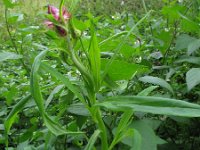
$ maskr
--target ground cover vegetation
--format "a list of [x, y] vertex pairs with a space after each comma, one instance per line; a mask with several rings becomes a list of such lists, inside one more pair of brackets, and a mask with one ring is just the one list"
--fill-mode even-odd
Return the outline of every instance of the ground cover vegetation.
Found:
[[189, 150], [200, 149], [200, 129], [199, 125], [200, 109], [200, 55], [199, 51], [200, 45], [200, 0], [157, 0], [153, 1], [143, 0], [76, 0], [44, 1], [4, 0], [0, 2], [1, 7], [0, 24], [0, 117], [0, 149], [17, 150], [77, 150], [81, 149], [88, 150], [163, 150], [167, 149], [174, 150]]

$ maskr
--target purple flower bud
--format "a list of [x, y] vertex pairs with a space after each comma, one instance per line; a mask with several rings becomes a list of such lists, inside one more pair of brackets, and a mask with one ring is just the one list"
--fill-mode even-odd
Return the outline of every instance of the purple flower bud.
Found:
[[[59, 26], [54, 24], [54, 23], [48, 20], [47, 19], [44, 23], [47, 27], [51, 28], [55, 27], [56, 31], [62, 36], [66, 36], [67, 35], [66, 30]], [[53, 6], [49, 5], [48, 8], [48, 14], [52, 14], [55, 20], [59, 22], [61, 22], [61, 20], [59, 14], [59, 9]], [[71, 16], [69, 12], [64, 8], [62, 11], [62, 16], [64, 20], [64, 21], [68, 21], [69, 20]]]

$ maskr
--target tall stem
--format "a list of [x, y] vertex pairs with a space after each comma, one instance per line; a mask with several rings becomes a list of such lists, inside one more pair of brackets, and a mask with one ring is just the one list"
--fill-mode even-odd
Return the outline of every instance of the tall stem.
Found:
[[[16, 53], [19, 54], [21, 53], [19, 52], [16, 44], [14, 38], [13, 38], [9, 27], [8, 18], [8, 10], [9, 9], [5, 8], [5, 12], [4, 16], [5, 14], [5, 19], [6, 27], [10, 40], [13, 46]], [[22, 65], [27, 72], [28, 74], [30, 71], [27, 67], [22, 59], [20, 59], [20, 61], [22, 64]]]
[[97, 116], [98, 126], [101, 131], [100, 135], [101, 137], [102, 150], [107, 150], [108, 148], [107, 133], [105, 125], [102, 119], [102, 117], [101, 112], [99, 108], [97, 108], [97, 114], [96, 118]]
[[[104, 150], [108, 150], [108, 145], [107, 132], [104, 122], [102, 118], [102, 116], [101, 111], [99, 107], [96, 107], [95, 109], [95, 117], [94, 114], [93, 115], [94, 111], [91, 111], [92, 114], [90, 115], [94, 117], [94, 120], [97, 120], [97, 124], [99, 129], [100, 129], [101, 133], [100, 132], [101, 144], [101, 149]], [[93, 93], [91, 99], [89, 99], [95, 103], [96, 101], [96, 94]]]

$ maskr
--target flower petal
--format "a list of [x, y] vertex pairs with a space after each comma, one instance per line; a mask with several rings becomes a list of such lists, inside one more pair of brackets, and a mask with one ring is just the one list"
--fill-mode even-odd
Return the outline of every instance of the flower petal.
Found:
[[53, 22], [47, 20], [43, 22], [45, 23], [44, 24], [50, 28], [53, 28], [54, 27]]
[[59, 20], [59, 9], [53, 6], [49, 5], [48, 8], [48, 14], [52, 14], [54, 16], [55, 20]]

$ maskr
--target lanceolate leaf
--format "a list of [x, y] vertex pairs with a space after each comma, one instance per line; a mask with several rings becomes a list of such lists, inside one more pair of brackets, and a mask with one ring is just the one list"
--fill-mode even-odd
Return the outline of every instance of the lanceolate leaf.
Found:
[[89, 56], [91, 68], [91, 71], [94, 79], [95, 85], [96, 87], [94, 88], [98, 91], [100, 87], [100, 69], [101, 65], [100, 56], [100, 50], [98, 46], [97, 38], [95, 33], [94, 30], [92, 34], [91, 42], [89, 50]]
[[200, 68], [193, 68], [189, 70], [186, 75], [186, 80], [188, 91], [189, 91], [197, 85], [200, 84]]
[[38, 76], [38, 72], [41, 64], [41, 60], [45, 55], [47, 52], [47, 50], [43, 51], [36, 57], [32, 66], [31, 77], [31, 84], [30, 89], [31, 87], [31, 93], [39, 109], [41, 115], [43, 119], [45, 124], [47, 127], [53, 134], [58, 135], [64, 134], [81, 133], [79, 132], [69, 132], [63, 128], [58, 123], [54, 121], [49, 117], [45, 111], [44, 104], [44, 100], [42, 96], [39, 84]]
[[41, 69], [46, 70], [44, 71], [48, 72], [58, 80], [59, 80], [71, 91], [77, 96], [82, 103], [85, 103], [85, 101], [83, 97], [78, 90], [70, 81], [70, 80], [60, 73], [55, 69], [51, 67], [45, 63], [42, 63], [41, 65]]
[[200, 65], [200, 57], [196, 57], [191, 56], [187, 57], [181, 58], [176, 61], [175, 62], [175, 63], [179, 63], [188, 62], [188, 63]]
[[20, 112], [28, 101], [29, 101], [31, 97], [30, 93], [29, 95], [22, 99], [14, 106], [12, 110], [7, 117], [4, 123], [5, 129], [6, 129], [6, 133], [8, 134], [13, 123], [16, 116], [17, 116], [18, 112]]
[[0, 62], [3, 61], [11, 59], [18, 59], [22, 58], [22, 55], [19, 55], [15, 53], [9, 52], [1, 52], [0, 55]]
[[93, 150], [94, 146], [95, 143], [100, 133], [100, 130], [96, 130], [93, 134], [88, 142], [88, 143], [84, 150]]
[[157, 88], [159, 87], [157, 86], [151, 86], [143, 90], [139, 93], [136, 95], [141, 96], [148, 96], [151, 92]]
[[188, 117], [200, 117], [200, 105], [195, 104], [187, 102], [180, 100], [165, 98], [160, 97], [140, 96], [117, 96], [113, 97], [110, 97], [106, 99], [102, 102], [97, 104], [97, 106], [102, 106], [109, 109], [117, 111], [126, 111], [129, 107], [129, 109], [133, 109], [134, 111], [138, 111], [143, 112], [156, 114], [169, 115], [179, 116]]
[[141, 77], [139, 80], [143, 82], [151, 83], [152, 84], [159, 85], [164, 88], [168, 89], [173, 95], [174, 93], [172, 87], [164, 80], [160, 78], [156, 77], [148, 76], [144, 76], [146, 77]]
[[32, 66], [31, 75], [31, 80], [30, 85], [31, 93], [37, 105], [42, 116], [44, 116], [44, 102], [40, 89], [38, 78], [38, 71], [41, 63], [41, 59], [44, 57], [47, 52], [47, 50], [44, 50], [46, 51], [42, 51], [38, 56], [37, 55]]

